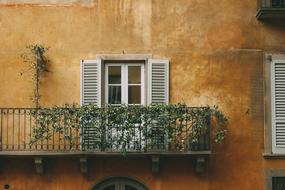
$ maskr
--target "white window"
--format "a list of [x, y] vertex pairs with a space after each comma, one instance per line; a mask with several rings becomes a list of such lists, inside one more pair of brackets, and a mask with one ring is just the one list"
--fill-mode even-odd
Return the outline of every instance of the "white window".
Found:
[[104, 106], [106, 103], [116, 105], [126, 104], [143, 105], [154, 103], [165, 104], [169, 102], [169, 60], [150, 59], [141, 61], [129, 61], [120, 60], [120, 62], [113, 63], [106, 60], [96, 59], [98, 60], [82, 60], [81, 65], [81, 104], [86, 104], [93, 103], [98, 105], [98, 107]]
[[145, 91], [144, 78], [145, 80], [144, 71], [144, 63], [139, 64], [125, 63], [106, 63], [105, 66], [105, 104], [118, 105], [124, 104], [135, 105], [145, 105]]
[[[167, 104], [169, 100], [169, 60], [159, 60], [155, 59], [128, 61], [123, 60], [111, 61], [98, 59], [96, 60], [83, 60], [81, 63], [81, 104], [88, 104], [92, 103], [98, 105], [98, 107], [104, 106], [105, 104], [118, 105], [126, 104], [133, 105], [145, 105], [154, 103]], [[82, 140], [83, 144], [86, 144], [88, 149], [97, 149], [97, 146], [92, 147], [98, 139], [95, 134], [94, 127], [88, 128], [86, 126], [82, 132], [84, 134], [81, 140]], [[118, 137], [122, 133], [112, 126], [106, 126], [109, 136], [113, 139]], [[130, 147], [134, 147], [136, 139], [142, 138], [142, 133], [139, 128], [135, 128], [135, 134], [130, 143]], [[112, 145], [111, 149], [115, 149], [116, 145]]]

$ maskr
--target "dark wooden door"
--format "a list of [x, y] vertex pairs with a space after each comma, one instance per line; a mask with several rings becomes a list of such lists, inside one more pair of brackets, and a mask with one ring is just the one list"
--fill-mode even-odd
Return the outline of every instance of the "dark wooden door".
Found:
[[105, 181], [94, 187], [92, 190], [148, 190], [143, 185], [133, 180], [126, 178], [113, 178]]

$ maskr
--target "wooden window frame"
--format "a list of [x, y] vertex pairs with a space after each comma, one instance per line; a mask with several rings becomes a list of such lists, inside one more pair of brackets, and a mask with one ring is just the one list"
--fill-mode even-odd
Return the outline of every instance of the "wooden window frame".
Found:
[[141, 88], [141, 104], [134, 104], [137, 105], [146, 105], [146, 98], [145, 93], [146, 89], [145, 82], [145, 62], [139, 63], [131, 62], [131, 61], [127, 63], [122, 63], [122, 61], [121, 61], [117, 63], [110, 63], [106, 62], [104, 65], [105, 70], [104, 75], [104, 80], [105, 84], [104, 85], [105, 89], [104, 93], [105, 91], [104, 99], [105, 97], [105, 103], [108, 104], [108, 96], [109, 94], [108, 89], [109, 85], [108, 76], [108, 67], [111, 66], [120, 66], [121, 68], [121, 85], [120, 83], [121, 89], [121, 104], [126, 104], [131, 105], [128, 101], [128, 85], [129, 87], [128, 78], [128, 67], [131, 66], [140, 66], [141, 68], [141, 82], [139, 85]]

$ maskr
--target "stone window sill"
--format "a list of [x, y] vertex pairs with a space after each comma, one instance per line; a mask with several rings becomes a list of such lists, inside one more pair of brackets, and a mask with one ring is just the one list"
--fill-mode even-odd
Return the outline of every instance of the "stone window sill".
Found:
[[285, 159], [285, 154], [279, 154], [267, 153], [263, 153], [263, 157], [266, 159]]

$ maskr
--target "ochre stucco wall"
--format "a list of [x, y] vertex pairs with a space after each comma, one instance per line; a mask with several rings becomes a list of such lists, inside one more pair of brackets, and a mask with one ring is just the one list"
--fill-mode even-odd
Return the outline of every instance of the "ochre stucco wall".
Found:
[[0, 2], [0, 103], [0, 107], [33, 107], [30, 97], [32, 92], [31, 76], [26, 72], [22, 77], [18, 74], [26, 68], [20, 57], [28, 43], [42, 43], [50, 47], [48, 55], [51, 61], [48, 73], [43, 78], [41, 89], [41, 105], [46, 106], [75, 102], [79, 103], [80, 95], [80, 59], [95, 59], [97, 54], [123, 53], [140, 54], [152, 54], [154, 58], [167, 58], [171, 60], [170, 71], [170, 98], [172, 103], [184, 101], [190, 106], [201, 105], [218, 105], [230, 118], [229, 134], [225, 142], [214, 147], [206, 173], [200, 176], [195, 174], [190, 161], [186, 159], [162, 159], [161, 172], [157, 175], [151, 174], [150, 159], [92, 159], [89, 176], [83, 176], [79, 171], [78, 161], [74, 158], [66, 158], [50, 159], [45, 176], [36, 176], [32, 158], [3, 158], [0, 173], [0, 187], [7, 183], [13, 190], [24, 189], [88, 189], [100, 180], [109, 176], [132, 176], [140, 180], [153, 190], [189, 190], [193, 189], [206, 190], [258, 190], [264, 188], [264, 170], [268, 168], [281, 168], [285, 166], [285, 160], [267, 160], [263, 158], [263, 93], [263, 52], [279, 52], [285, 49], [285, 22], [260, 22], [255, 19], [256, 2], [248, 0], [222, 0], [216, 1], [194, 0], [95, 0], [88, 7], [78, 3], [59, 5], [44, 3], [44, 5], [30, 4], [7, 4]]

